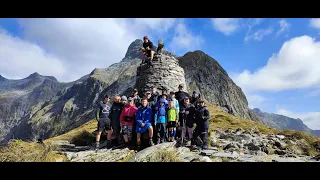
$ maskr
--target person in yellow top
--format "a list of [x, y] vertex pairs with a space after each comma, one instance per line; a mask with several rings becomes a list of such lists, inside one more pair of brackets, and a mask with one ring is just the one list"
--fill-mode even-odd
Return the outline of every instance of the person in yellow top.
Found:
[[176, 107], [174, 103], [174, 101], [170, 100], [169, 102], [169, 106], [167, 108], [167, 118], [168, 116], [167, 128], [169, 129], [168, 136], [168, 140], [171, 142], [173, 142], [176, 134], [176, 126], [178, 122], [179, 115], [178, 113], [178, 109], [176, 109]]

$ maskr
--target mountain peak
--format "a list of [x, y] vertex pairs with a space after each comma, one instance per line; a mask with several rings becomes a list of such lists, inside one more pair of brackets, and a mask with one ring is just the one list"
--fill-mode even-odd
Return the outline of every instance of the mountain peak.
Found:
[[132, 42], [129, 46], [125, 55], [125, 56], [122, 61], [128, 61], [132, 59], [139, 58], [141, 57], [141, 48], [143, 44], [143, 41], [140, 39], [136, 39], [136, 40]]
[[4, 77], [0, 75], [0, 82], [3, 82], [9, 80]]
[[253, 111], [257, 113], [262, 112], [259, 108], [254, 108]]
[[35, 72], [31, 74], [26, 78], [33, 78], [41, 76], [41, 75], [36, 72]]

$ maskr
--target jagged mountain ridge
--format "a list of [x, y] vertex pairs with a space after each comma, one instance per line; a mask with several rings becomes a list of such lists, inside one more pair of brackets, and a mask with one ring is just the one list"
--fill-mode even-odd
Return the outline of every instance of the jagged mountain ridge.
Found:
[[[89, 120], [94, 118], [94, 112], [97, 101], [101, 99], [105, 93], [111, 96], [118, 95], [129, 95], [135, 85], [136, 81], [137, 68], [141, 61], [141, 54], [142, 40], [136, 40], [131, 43], [125, 56], [120, 62], [112, 65], [107, 68], [96, 68], [90, 74], [86, 75], [59, 91], [51, 98], [45, 101], [39, 102], [30, 108], [21, 121], [19, 126], [11, 128], [5, 139], [7, 142], [11, 137], [21, 138], [25, 140], [31, 140], [38, 137], [47, 138], [55, 136], [66, 132], [80, 125]], [[254, 115], [252, 114], [247, 106], [247, 101], [240, 88], [235, 85], [220, 65], [214, 59], [213, 63], [208, 63], [206, 67], [200, 66], [191, 70], [185, 65], [189, 62], [191, 68], [200, 61], [207, 61], [213, 58], [200, 55], [200, 58], [187, 58], [195, 54], [199, 54], [199, 51], [191, 52], [180, 58], [179, 63], [186, 73], [187, 89], [191, 95], [193, 88], [199, 88], [204, 98], [210, 102], [216, 102], [220, 105], [230, 104], [234, 109], [235, 115], [240, 117], [244, 117], [248, 119], [254, 119]], [[210, 93], [205, 86], [209, 84], [211, 88], [216, 84], [215, 79], [222, 83], [227, 83], [226, 88], [222, 91], [215, 91], [213, 95], [217, 98], [213, 101], [212, 100]], [[218, 69], [218, 75], [212, 75], [213, 78], [207, 83], [202, 83], [202, 79], [211, 78], [207, 75], [210, 69]], [[178, 58], [178, 57], [168, 51], [164, 50], [163, 54]], [[196, 77], [191, 74], [194, 73], [206, 77]], [[195, 87], [193, 83], [198, 84]], [[229, 91], [228, 87], [233, 90]]]
[[291, 130], [302, 131], [310, 133], [319, 137], [320, 137], [320, 135], [319, 130], [313, 130], [306, 126], [300, 118], [296, 119], [285, 116], [272, 113], [263, 112], [259, 109], [258, 108], [254, 108], [253, 110], [256, 114], [261, 122], [266, 125], [280, 130], [287, 130], [285, 129]]

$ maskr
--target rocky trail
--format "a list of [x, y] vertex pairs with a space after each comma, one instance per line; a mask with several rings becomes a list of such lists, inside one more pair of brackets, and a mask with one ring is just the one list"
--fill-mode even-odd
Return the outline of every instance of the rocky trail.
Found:
[[299, 140], [284, 136], [285, 135], [268, 135], [260, 134], [257, 129], [251, 129], [250, 132], [245, 132], [241, 129], [234, 131], [229, 130], [225, 131], [216, 131], [210, 134], [210, 149], [206, 150], [191, 150], [187, 147], [177, 147], [175, 142], [167, 142], [144, 149], [136, 153], [136, 152], [127, 148], [121, 149], [105, 149], [106, 143], [101, 144], [102, 148], [96, 152], [93, 146], [76, 146], [66, 141], [54, 141], [53, 144], [58, 145], [60, 149], [58, 153], [65, 155], [70, 162], [320, 162], [320, 158], [309, 156], [304, 152], [301, 149], [304, 140]]

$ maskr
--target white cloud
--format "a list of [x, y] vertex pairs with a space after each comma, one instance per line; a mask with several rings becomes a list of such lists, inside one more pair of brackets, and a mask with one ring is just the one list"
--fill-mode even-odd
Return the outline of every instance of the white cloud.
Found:
[[190, 31], [189, 31], [183, 23], [180, 23], [175, 26], [175, 34], [169, 47], [173, 51], [179, 51], [184, 50], [191, 51], [195, 50], [201, 46], [204, 41], [204, 39], [200, 36], [202, 35], [195, 35]]
[[316, 40], [308, 36], [300, 36], [292, 39], [284, 43], [279, 52], [270, 57], [267, 64], [263, 67], [252, 73], [250, 71], [246, 70], [234, 77], [235, 82], [243, 89], [247, 92], [255, 91], [259, 90], [274, 91], [288, 90], [290, 89], [303, 88], [318, 87], [320, 84], [320, 42], [314, 41]]
[[251, 34], [247, 34], [245, 38], [245, 41], [248, 41], [252, 39], [258, 41], [262, 41], [264, 37], [269, 35], [273, 32], [273, 28], [270, 27], [265, 29], [260, 29]]
[[37, 72], [41, 74], [50, 75], [54, 74], [57, 77], [62, 77], [67, 71], [63, 63], [60, 59], [55, 56], [45, 53], [42, 48], [35, 44], [21, 39], [17, 37], [13, 37], [8, 34], [4, 29], [0, 29], [0, 65], [1, 63], [0, 70], [1, 74], [6, 77], [17, 78], [25, 77], [31, 74], [30, 72]]
[[245, 42], [247, 42], [252, 35], [251, 36], [252, 32], [252, 29], [256, 26], [260, 24], [263, 20], [262, 18], [256, 18], [252, 19], [249, 19], [246, 23], [246, 25], [248, 29], [244, 39]]
[[283, 19], [279, 21], [279, 23], [280, 29], [277, 31], [276, 36], [279, 36], [281, 34], [289, 31], [291, 25], [285, 20]]
[[317, 29], [320, 29], [320, 18], [312, 18], [309, 23], [310, 26]]
[[246, 97], [247, 97], [249, 106], [251, 109], [256, 108], [260, 108], [264, 107], [264, 102], [268, 101], [267, 100], [266, 98], [260, 95], [256, 94], [247, 94]]
[[175, 19], [116, 19], [110, 18], [106, 19], [102, 18], [91, 18], [85, 19], [79, 18], [71, 19], [63, 18], [59, 19], [53, 18], [48, 19], [43, 18], [39, 19], [19, 19], [18, 21], [23, 29], [23, 39], [14, 38], [8, 33], [1, 33], [1, 37], [7, 41], [1, 40], [1, 44], [5, 49], [0, 49], [6, 53], [2, 53], [0, 74], [6, 75], [9, 78], [24, 77], [36, 71], [44, 75], [49, 75], [56, 76], [59, 81], [71, 81], [91, 72], [94, 68], [107, 67], [112, 64], [121, 60], [124, 56], [130, 43], [137, 39], [142, 38], [145, 34], [152, 38], [160, 33], [164, 33], [174, 26]]
[[215, 30], [221, 32], [227, 36], [228, 36], [232, 34], [237, 31], [240, 25], [239, 20], [240, 19], [234, 18], [212, 18], [212, 23]]
[[275, 113], [282, 115], [294, 118], [300, 118], [303, 122], [306, 125], [311, 129], [316, 130], [320, 130], [320, 112], [313, 112], [299, 113], [295, 113], [291, 111], [284, 109], [277, 109], [277, 112]]

